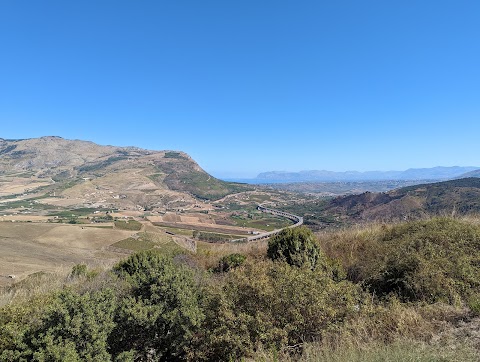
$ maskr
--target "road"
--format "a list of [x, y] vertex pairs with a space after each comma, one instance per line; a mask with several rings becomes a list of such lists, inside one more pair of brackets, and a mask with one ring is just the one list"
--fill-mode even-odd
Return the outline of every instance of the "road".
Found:
[[283, 230], [288, 228], [292, 228], [297, 227], [303, 224], [303, 217], [298, 216], [293, 214], [270, 208], [266, 207], [261, 204], [260, 203], [257, 207], [258, 210], [275, 215], [284, 217], [289, 219], [295, 222], [295, 224], [281, 229], [277, 229], [270, 232], [267, 232], [256, 235], [251, 236], [246, 238], [233, 240], [232, 242], [236, 242], [245, 241], [250, 242], [257, 241], [269, 238], [277, 234]]

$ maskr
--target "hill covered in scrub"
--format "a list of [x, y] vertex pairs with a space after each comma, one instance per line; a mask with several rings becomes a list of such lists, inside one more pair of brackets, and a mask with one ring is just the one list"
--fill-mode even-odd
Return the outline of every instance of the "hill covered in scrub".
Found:
[[466, 178], [436, 183], [411, 186], [384, 193], [365, 193], [333, 199], [325, 209], [325, 212], [344, 216], [350, 218], [364, 220], [391, 220], [422, 217], [428, 215], [457, 214], [461, 215], [480, 212], [480, 178]]
[[196, 199], [207, 200], [215, 200], [232, 193], [247, 190], [247, 186], [221, 181], [208, 174], [186, 153], [174, 151], [155, 151], [132, 147], [101, 146], [91, 142], [76, 140], [68, 140], [58, 137], [43, 137], [34, 139], [18, 140], [10, 140], [0, 139], [0, 173], [2, 184], [8, 186], [8, 182], [25, 184], [25, 189], [32, 191], [41, 186], [46, 191], [58, 197], [77, 199], [82, 205], [101, 203], [106, 207], [121, 207], [134, 208], [140, 205], [149, 208], [177, 201], [192, 202]]
[[465, 178], [441, 182], [416, 185], [400, 188], [386, 192], [364, 192], [360, 194], [340, 196], [333, 198], [320, 198], [300, 203], [285, 203], [280, 207], [284, 210], [304, 217], [305, 224], [314, 230], [375, 221], [385, 222], [409, 220], [414, 220], [432, 216], [480, 214], [480, 178]]
[[289, 361], [377, 361], [388, 355], [392, 361], [414, 360], [418, 361], [451, 360], [462, 362], [479, 360], [480, 338], [477, 332], [480, 321], [480, 228], [477, 222], [446, 218], [438, 218], [425, 221], [373, 226], [316, 235], [304, 227], [284, 231], [262, 246], [232, 245], [227, 249], [190, 254], [179, 251], [166, 254], [160, 249], [135, 253], [108, 270], [90, 270], [84, 265], [76, 265], [67, 278], [27, 280], [13, 286], [0, 296], [9, 303], [0, 308], [0, 361], [42, 360], [161, 361], [222, 361], [243, 359]]

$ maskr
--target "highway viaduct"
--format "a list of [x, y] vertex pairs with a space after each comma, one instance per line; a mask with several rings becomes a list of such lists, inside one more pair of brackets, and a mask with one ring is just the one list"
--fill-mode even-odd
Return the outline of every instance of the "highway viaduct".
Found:
[[263, 212], [268, 213], [275, 215], [284, 217], [293, 221], [296, 224], [280, 229], [276, 229], [270, 232], [267, 232], [245, 238], [233, 240], [232, 242], [238, 242], [245, 241], [250, 242], [262, 240], [267, 239], [277, 234], [283, 230], [287, 228], [292, 228], [297, 227], [303, 224], [303, 217], [298, 216], [293, 214], [278, 210], [266, 207], [261, 204], [260, 203], [257, 207], [258, 210]]

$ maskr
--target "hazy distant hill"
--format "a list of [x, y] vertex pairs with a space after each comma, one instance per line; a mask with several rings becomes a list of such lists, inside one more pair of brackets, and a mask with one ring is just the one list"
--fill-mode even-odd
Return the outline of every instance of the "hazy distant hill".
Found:
[[463, 178], [476, 177], [480, 177], [480, 169], [475, 170], [461, 175], [459, 178]]
[[363, 181], [386, 180], [443, 180], [455, 178], [469, 172], [480, 169], [477, 167], [463, 167], [455, 166], [453, 167], [437, 167], [429, 168], [409, 169], [405, 171], [371, 171], [363, 172], [353, 171], [339, 172], [320, 170], [293, 172], [275, 171], [260, 173], [256, 179], [264, 181], [269, 179], [273, 182], [294, 182], [317, 181], [325, 182], [344, 181]]
[[324, 213], [338, 215], [348, 218], [367, 220], [389, 220], [414, 218], [434, 214], [464, 214], [480, 212], [480, 178], [465, 178], [454, 180], [406, 187], [384, 193], [372, 193], [368, 192], [361, 194], [335, 198], [324, 209]]
[[178, 199], [196, 197], [204, 199], [218, 199], [230, 193], [243, 190], [245, 186], [219, 180], [208, 174], [186, 153], [174, 151], [154, 151], [133, 147], [100, 146], [92, 142], [77, 140], [68, 140], [58, 137], [43, 137], [34, 139], [16, 140], [0, 139], [0, 175], [16, 175], [24, 178], [33, 177], [37, 179], [51, 179], [61, 191], [62, 195], [69, 198], [95, 199], [94, 194], [100, 194], [102, 189], [113, 195], [118, 195], [117, 199], [121, 199], [120, 195], [133, 203], [144, 204], [167, 202]]

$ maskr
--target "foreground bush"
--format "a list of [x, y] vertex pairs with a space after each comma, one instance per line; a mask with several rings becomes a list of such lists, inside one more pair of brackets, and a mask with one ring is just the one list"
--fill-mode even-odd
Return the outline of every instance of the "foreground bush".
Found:
[[48, 361], [109, 361], [111, 356], [108, 350], [107, 339], [114, 326], [113, 318], [115, 309], [115, 297], [111, 290], [91, 293], [87, 292], [80, 295], [68, 289], [60, 292], [57, 296], [44, 310], [40, 316], [40, 321], [29, 328], [25, 325], [21, 326], [25, 331], [16, 342], [15, 346], [8, 350], [4, 350], [0, 360], [7, 361], [25, 360]]
[[110, 338], [111, 349], [117, 354], [124, 352], [130, 352], [136, 359], [145, 360], [168, 360], [184, 358], [196, 330], [202, 321], [204, 316], [199, 303], [200, 296], [191, 271], [183, 266], [175, 265], [171, 259], [162, 256], [152, 251], [136, 253], [115, 267], [117, 273], [127, 279], [131, 285], [131, 293], [121, 300], [115, 320], [116, 326]]
[[245, 255], [237, 253], [233, 253], [225, 256], [221, 258], [217, 266], [214, 270], [216, 272], [227, 272], [241, 265], [245, 262], [247, 258]]
[[340, 257], [348, 272], [350, 280], [361, 283], [376, 296], [384, 297], [394, 294], [403, 301], [446, 302], [452, 304], [468, 301], [472, 296], [480, 292], [480, 227], [473, 224], [450, 218], [435, 218], [428, 220], [380, 227], [355, 233], [349, 232], [335, 236], [329, 236], [322, 241], [331, 255]]
[[270, 259], [275, 260], [283, 261], [293, 266], [307, 266], [313, 269], [323, 261], [320, 249], [315, 236], [310, 229], [303, 227], [299, 227], [297, 228], [286, 228], [269, 240], [267, 254]]
[[224, 361], [229, 360], [237, 360], [244, 356], [250, 355], [257, 349], [261, 347], [269, 349], [281, 350], [289, 346], [294, 349], [303, 343], [321, 338], [323, 333], [341, 326], [344, 321], [356, 313], [361, 293], [352, 283], [345, 281], [338, 283], [323, 271], [306, 268], [292, 267], [286, 263], [265, 262], [246, 263], [246, 264], [228, 273], [225, 280], [221, 285], [213, 286], [209, 291], [205, 305], [206, 320], [204, 326], [203, 334], [199, 335], [199, 344], [196, 359]]

